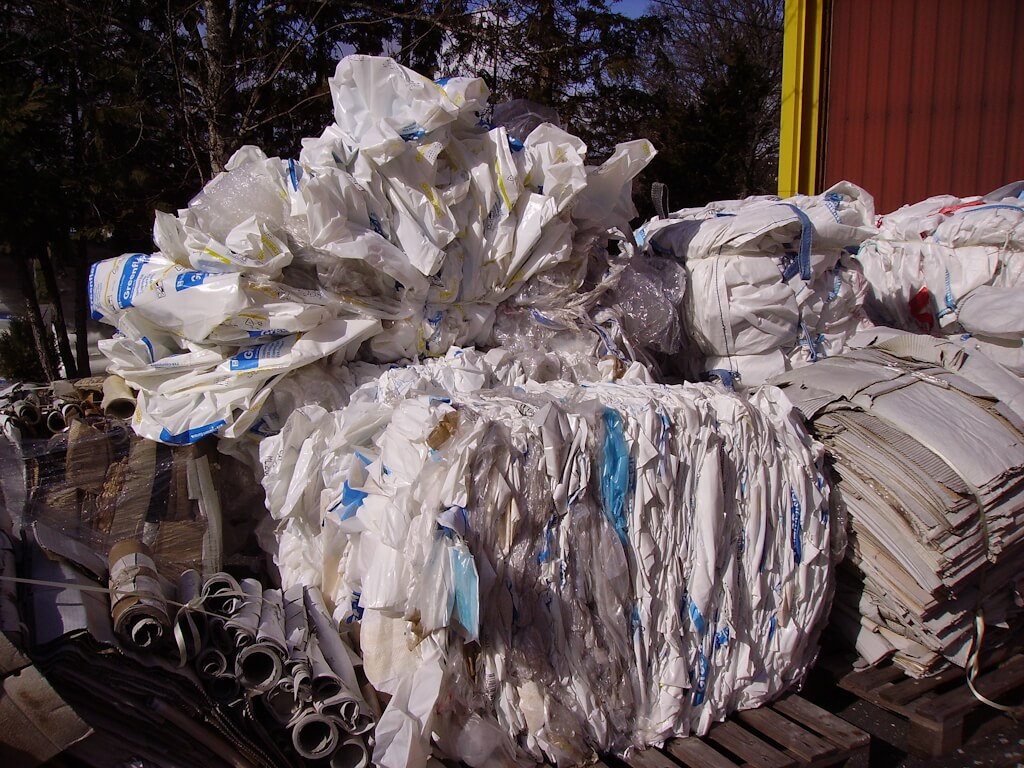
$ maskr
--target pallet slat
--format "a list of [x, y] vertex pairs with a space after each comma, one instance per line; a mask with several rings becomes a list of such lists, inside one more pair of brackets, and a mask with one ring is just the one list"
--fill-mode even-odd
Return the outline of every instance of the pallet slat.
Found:
[[867, 752], [870, 744], [869, 734], [797, 695], [791, 694], [786, 698], [761, 708], [737, 712], [727, 721], [715, 724], [705, 737], [692, 736], [668, 740], [661, 750], [650, 749], [633, 755], [625, 761], [632, 768], [678, 768], [679, 764], [692, 768], [824, 768], [841, 764], [858, 754]]
[[908, 704], [918, 699], [924, 694], [958, 678], [964, 674], [962, 669], [950, 667], [932, 676], [918, 679], [910, 678], [898, 682], [885, 690], [883, 695], [886, 700], [898, 705]]
[[717, 725], [710, 730], [708, 738], [744, 760], [753, 768], [790, 768], [797, 765], [794, 759], [781, 752], [734, 722], [727, 721]]
[[830, 756], [838, 751], [836, 746], [810, 733], [776, 712], [766, 707], [738, 712], [738, 719], [782, 745], [806, 762], [814, 762], [824, 757]]
[[870, 742], [869, 734], [797, 695], [791, 695], [773, 704], [774, 709], [801, 723], [809, 726], [820, 735], [843, 749], [856, 750], [867, 748]]
[[667, 741], [664, 749], [674, 757], [690, 768], [736, 768], [736, 764], [696, 737], [680, 738]]
[[[966, 684], [922, 704], [914, 712], [915, 719], [926, 718], [939, 722], [962, 717], [980, 704]], [[1024, 683], [1024, 655], [1019, 655], [1002, 664], [995, 669], [976, 678], [973, 684], [980, 694], [994, 700]]]
[[635, 753], [625, 760], [626, 764], [633, 768], [679, 768], [676, 764], [667, 757], [655, 749], [647, 749], [643, 751]]

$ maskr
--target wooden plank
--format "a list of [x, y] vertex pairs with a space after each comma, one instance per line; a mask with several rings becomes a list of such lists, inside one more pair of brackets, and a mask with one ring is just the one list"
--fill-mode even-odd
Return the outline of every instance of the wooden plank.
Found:
[[774, 703], [772, 708], [808, 727], [845, 750], [856, 750], [868, 747], [870, 743], [870, 737], [868, 733], [797, 695], [792, 694], [787, 697]]
[[913, 754], [926, 756], [935, 758], [943, 755], [963, 745], [964, 737], [964, 720], [961, 716], [958, 720], [951, 720], [940, 723], [933, 721], [911, 721], [908, 729], [906, 742], [909, 751]]
[[623, 761], [632, 768], [678, 768], [678, 766], [664, 755], [654, 749], [647, 749], [640, 752], [636, 752]]
[[765, 708], [740, 711], [737, 716], [740, 721], [751, 726], [774, 741], [780, 744], [805, 761], [812, 762], [820, 758], [832, 755], [839, 750], [836, 746], [805, 730], [773, 710]]
[[735, 763], [696, 737], [672, 739], [665, 743], [665, 750], [675, 758], [690, 768], [737, 768]]
[[949, 667], [934, 675], [920, 679], [908, 678], [886, 689], [880, 695], [884, 700], [897, 705], [905, 705], [917, 699], [924, 694], [964, 675], [964, 670], [958, 667]]
[[741, 759], [745, 760], [751, 768], [791, 768], [797, 764], [793, 758], [778, 750], [732, 721], [727, 721], [716, 725], [710, 731], [707, 737]]
[[897, 681], [905, 676], [904, 672], [893, 664], [849, 673], [838, 680], [841, 687], [854, 692], [863, 691], [876, 691], [880, 686]]
[[[953, 721], [982, 704], [973, 694], [965, 681], [962, 686], [919, 705], [911, 714], [911, 719], [915, 721], [927, 721], [939, 723], [947, 720]], [[1024, 655], [1018, 655], [975, 679], [974, 685], [978, 692], [990, 699], [996, 699], [1002, 695], [1024, 684]]]

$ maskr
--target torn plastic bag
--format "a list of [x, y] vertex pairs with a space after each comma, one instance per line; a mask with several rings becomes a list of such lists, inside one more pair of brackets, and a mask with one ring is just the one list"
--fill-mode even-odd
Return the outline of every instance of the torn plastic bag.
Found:
[[473, 112], [485, 104], [488, 94], [482, 80], [478, 79], [468, 82], [461, 78], [452, 83], [452, 97], [443, 87], [388, 58], [354, 55], [340, 60], [333, 77], [329, 79], [336, 123], [350, 143], [375, 162], [387, 162], [405, 151], [407, 141], [413, 141], [453, 121], [464, 111]]

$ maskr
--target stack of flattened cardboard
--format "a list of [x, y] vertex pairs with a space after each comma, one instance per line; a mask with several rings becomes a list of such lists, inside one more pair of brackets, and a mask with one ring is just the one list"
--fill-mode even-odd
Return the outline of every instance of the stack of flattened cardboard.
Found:
[[838, 497], [849, 517], [850, 547], [832, 621], [854, 642], [859, 653], [871, 664], [889, 655], [912, 676], [926, 675], [947, 660], [962, 666], [968, 662], [979, 616], [989, 626], [1013, 623], [1020, 604], [1020, 558], [1024, 550], [1024, 382], [981, 355], [936, 338], [879, 330], [862, 334], [855, 342], [859, 349], [775, 379], [808, 418], [833, 459]]

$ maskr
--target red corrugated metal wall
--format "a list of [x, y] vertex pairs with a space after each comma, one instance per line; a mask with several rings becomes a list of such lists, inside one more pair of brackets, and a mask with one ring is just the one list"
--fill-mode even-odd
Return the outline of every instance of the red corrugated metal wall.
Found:
[[873, 193], [879, 214], [936, 194], [950, 193], [960, 196], [986, 193], [1008, 182], [1024, 179], [1024, 54], [1015, 48], [1024, 41], [1024, 3], [1020, 0], [832, 0], [823, 182], [827, 186], [846, 178]]

